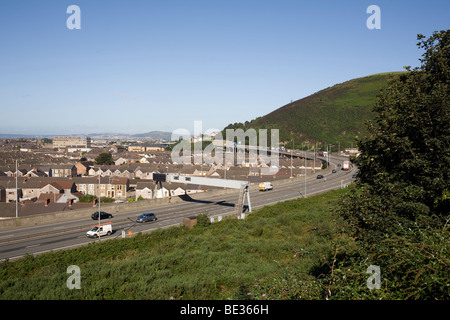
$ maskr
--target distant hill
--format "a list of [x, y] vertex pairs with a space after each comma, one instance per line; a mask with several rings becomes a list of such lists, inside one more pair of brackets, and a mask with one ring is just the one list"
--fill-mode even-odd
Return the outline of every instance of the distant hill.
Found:
[[51, 139], [57, 136], [88, 136], [92, 138], [107, 139], [135, 139], [160, 140], [166, 139], [166, 140], [170, 141], [171, 136], [171, 132], [155, 131], [139, 134], [128, 134], [109, 132], [100, 133], [78, 134], [72, 134], [64, 135], [66, 134], [54, 135], [45, 135], [23, 134], [4, 134], [0, 133], [0, 139], [5, 139], [28, 138], [49, 138]]
[[156, 131], [153, 131], [149, 132], [141, 134], [136, 134], [132, 135], [132, 137], [141, 138], [146, 138], [154, 140], [160, 140], [165, 139], [169, 141], [170, 141], [172, 133], [170, 132]]
[[380, 89], [388, 85], [388, 79], [401, 73], [393, 72], [372, 75], [355, 79], [329, 87], [302, 99], [290, 103], [266, 115], [244, 123], [236, 123], [228, 125], [225, 129], [234, 129], [241, 128], [245, 130], [250, 128], [257, 129], [280, 129], [280, 143], [284, 142], [290, 147], [293, 139], [295, 148], [299, 148], [300, 143], [317, 143], [322, 146], [326, 143], [336, 145], [340, 142], [341, 148], [348, 147], [355, 141], [355, 137], [363, 135], [366, 131], [365, 122], [375, 117], [372, 111]]

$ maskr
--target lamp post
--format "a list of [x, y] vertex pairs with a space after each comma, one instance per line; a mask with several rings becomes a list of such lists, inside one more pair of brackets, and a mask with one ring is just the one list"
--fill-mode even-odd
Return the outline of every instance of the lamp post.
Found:
[[304, 182], [305, 192], [304, 190], [305, 194], [305, 199], [306, 197], [307, 188], [306, 185], [306, 178], [307, 174], [306, 163], [306, 153], [304, 150], [304, 163], [305, 175]]
[[18, 163], [16, 158], [16, 173], [15, 171], [16, 178], [15, 176], [16, 184], [16, 200], [15, 198], [16, 205], [15, 209], [16, 219], [18, 218], [18, 203], [19, 199], [18, 192]]
[[[98, 172], [99, 179], [98, 186], [98, 229], [100, 229], [101, 217], [101, 190], [100, 192], [101, 186], [101, 180], [100, 167], [98, 167], [99, 171]], [[94, 166], [90, 166], [90, 167], [95, 168]], [[100, 240], [100, 237], [99, 238]]]

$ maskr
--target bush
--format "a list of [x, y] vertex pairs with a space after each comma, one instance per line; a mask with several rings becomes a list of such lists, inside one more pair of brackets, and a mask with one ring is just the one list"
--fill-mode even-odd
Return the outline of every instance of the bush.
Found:
[[97, 200], [97, 197], [92, 195], [83, 195], [79, 198], [79, 202], [86, 203], [92, 203], [96, 198]]
[[211, 223], [207, 213], [202, 213], [197, 216], [197, 224], [193, 227], [195, 227], [201, 228], [209, 226]]
[[112, 203], [116, 200], [110, 197], [101, 197], [101, 203]]

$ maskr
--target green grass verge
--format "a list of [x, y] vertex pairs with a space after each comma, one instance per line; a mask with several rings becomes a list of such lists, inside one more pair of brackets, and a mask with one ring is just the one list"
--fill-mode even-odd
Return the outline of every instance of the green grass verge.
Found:
[[[133, 238], [111, 240], [74, 249], [47, 253], [34, 257], [30, 255], [18, 261], [0, 263], [0, 299], [229, 299], [323, 299], [326, 294], [326, 288], [321, 280], [323, 266], [333, 256], [336, 240], [351, 244], [350, 240], [339, 233], [339, 225], [330, 213], [330, 208], [336, 204], [339, 196], [346, 190], [338, 190], [309, 198], [290, 201], [256, 210], [244, 220], [228, 219], [205, 226], [197, 227], [190, 230], [184, 227], [173, 227], [137, 235]], [[66, 283], [69, 276], [66, 272], [69, 265], [78, 265], [81, 270], [81, 289], [68, 290]]]

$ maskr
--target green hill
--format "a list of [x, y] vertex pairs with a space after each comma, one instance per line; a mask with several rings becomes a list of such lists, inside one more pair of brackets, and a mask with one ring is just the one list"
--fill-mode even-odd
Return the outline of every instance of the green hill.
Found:
[[377, 74], [355, 79], [332, 86], [302, 99], [290, 103], [264, 116], [245, 123], [237, 123], [228, 125], [225, 129], [234, 129], [241, 128], [245, 130], [250, 128], [257, 129], [280, 129], [280, 142], [291, 143], [293, 138], [297, 149], [299, 144], [304, 143], [323, 145], [327, 143], [336, 145], [340, 143], [341, 147], [348, 147], [355, 141], [355, 137], [360, 136], [365, 133], [365, 121], [373, 118], [372, 109], [376, 101], [380, 89], [386, 87], [390, 78], [401, 73], [399, 72]]

